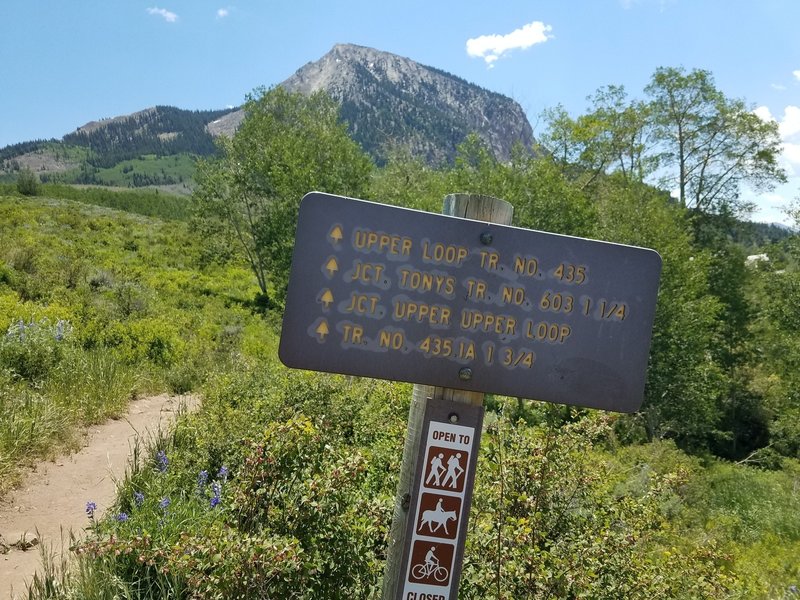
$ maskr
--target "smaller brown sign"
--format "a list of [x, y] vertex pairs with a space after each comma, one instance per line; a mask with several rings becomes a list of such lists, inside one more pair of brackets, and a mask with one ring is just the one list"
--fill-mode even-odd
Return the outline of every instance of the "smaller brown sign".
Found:
[[458, 530], [458, 526], [461, 513], [462, 499], [459, 497], [428, 493], [423, 493], [420, 501], [417, 530], [417, 534], [432, 537], [440, 537], [446, 539], [455, 539]]
[[447, 587], [450, 583], [455, 547], [453, 544], [418, 540], [414, 542], [410, 563], [410, 570], [409, 581], [413, 583]]
[[467, 528], [483, 415], [483, 407], [439, 399], [428, 399], [423, 421], [417, 466], [415, 472], [406, 531], [406, 539], [400, 571], [403, 581], [393, 600], [455, 600], [457, 596]]

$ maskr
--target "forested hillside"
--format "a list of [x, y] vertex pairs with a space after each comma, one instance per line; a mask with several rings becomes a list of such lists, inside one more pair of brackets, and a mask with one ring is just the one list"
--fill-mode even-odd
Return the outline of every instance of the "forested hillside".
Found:
[[189, 111], [166, 106], [157, 106], [123, 118], [112, 119], [106, 122], [94, 122], [78, 128], [76, 132], [64, 136], [63, 140], [65, 144], [88, 148], [91, 152], [88, 163], [99, 168], [111, 167], [122, 161], [146, 154], [167, 155], [185, 153], [208, 157], [216, 151], [212, 137], [205, 128], [207, 124], [231, 111]]
[[44, 183], [92, 184], [119, 187], [174, 186], [180, 185], [188, 188], [194, 174], [194, 162], [197, 157], [210, 156], [216, 152], [215, 140], [206, 128], [209, 123], [230, 112], [230, 110], [189, 111], [167, 106], [158, 106], [126, 116], [88, 123], [59, 140], [41, 140], [11, 145], [0, 150], [0, 180], [12, 180], [22, 170], [29, 169]]
[[[575, 118], [556, 108], [548, 114], [542, 153], [517, 145], [509, 160], [501, 160], [474, 134], [459, 146], [454, 164], [437, 167], [397, 150], [378, 168], [348, 135], [335, 103], [325, 94], [293, 95], [279, 88], [258, 93], [245, 106], [248, 117], [215, 158], [201, 162], [187, 222], [176, 204], [167, 222], [149, 207], [148, 217], [89, 206], [92, 196], [59, 199], [59, 188], [9, 187], [0, 200], [0, 353], [0, 433], [6, 473], [17, 473], [19, 463], [60, 443], [81, 424], [115, 412], [131, 394], [147, 389], [199, 390], [203, 407], [150, 444], [121, 483], [115, 508], [102, 519], [87, 508], [88, 539], [74, 545], [76, 563], [64, 573], [50, 572], [33, 586], [33, 598], [378, 598], [411, 394], [409, 385], [289, 370], [277, 363], [276, 350], [300, 198], [312, 189], [439, 213], [444, 195], [459, 190], [492, 195], [513, 203], [517, 226], [654, 248], [664, 259], [643, 406], [635, 415], [620, 415], [499, 396], [489, 396], [460, 593], [460, 598], [794, 598], [800, 575], [800, 237], [745, 225], [744, 185], [766, 191], [782, 180], [777, 131], [719, 90], [709, 72], [659, 68], [638, 100], [613, 87], [597, 91], [586, 114]], [[108, 393], [95, 381], [125, 382]], [[130, 200], [126, 211], [153, 200]], [[101, 378], [115, 368], [125, 377]], [[97, 377], [75, 377], [93, 368]]]

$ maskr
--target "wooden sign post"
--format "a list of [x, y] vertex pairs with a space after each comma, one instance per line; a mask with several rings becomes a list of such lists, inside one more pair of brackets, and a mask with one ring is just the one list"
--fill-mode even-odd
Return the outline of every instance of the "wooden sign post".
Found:
[[443, 216], [316, 192], [309, 193], [301, 202], [279, 352], [280, 360], [290, 367], [411, 382], [414, 387], [383, 586], [383, 600], [455, 600], [457, 593], [483, 415], [484, 392], [624, 412], [635, 412], [642, 403], [661, 264], [660, 255], [647, 249], [511, 227], [512, 207], [508, 202], [485, 196], [455, 194], [445, 197]]
[[[417, 589], [434, 589], [441, 598], [456, 598], [474, 478], [474, 473], [483, 417], [484, 393], [415, 384], [413, 392], [406, 438], [389, 544], [383, 584], [383, 600], [395, 600], [404, 596], [409, 600], [417, 600]], [[435, 580], [425, 586], [411, 573], [418, 563], [412, 561], [415, 548], [430, 548], [432, 544], [416, 540], [414, 534], [419, 517], [419, 489], [426, 480], [426, 465], [420, 459], [432, 441], [423, 437], [429, 430], [431, 421], [429, 407], [432, 402], [446, 407], [460, 404], [470, 411], [473, 431], [470, 461], [465, 461], [465, 479], [469, 484], [468, 491], [461, 500], [458, 528], [460, 544], [449, 556], [456, 569], [451, 569], [447, 581]], [[488, 222], [510, 225], [513, 217], [513, 207], [510, 203], [492, 197], [466, 194], [451, 194], [444, 199], [443, 214]], [[450, 415], [456, 415], [456, 424], [464, 419], [458, 410], [445, 408], [448, 422], [452, 421]], [[444, 558], [438, 555], [440, 564]], [[428, 412], [429, 420], [424, 419]]]

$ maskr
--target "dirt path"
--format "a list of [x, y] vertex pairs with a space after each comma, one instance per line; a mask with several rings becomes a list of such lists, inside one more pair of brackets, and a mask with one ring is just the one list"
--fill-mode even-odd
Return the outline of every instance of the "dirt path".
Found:
[[[147, 439], [148, 434], [156, 431], [159, 425], [166, 426], [173, 418], [181, 403], [196, 405], [196, 399], [192, 397], [170, 397], [164, 395], [135, 400], [124, 417], [91, 428], [84, 448], [75, 454], [58, 458], [55, 462], [44, 462], [39, 464], [21, 487], [0, 503], [0, 543], [11, 547], [7, 553], [0, 555], [0, 600], [23, 597], [27, 586], [41, 565], [39, 544], [45, 544], [60, 553], [62, 529], [68, 543], [70, 529], [79, 536], [87, 525], [86, 504], [90, 500], [97, 504], [96, 515], [100, 516], [113, 502], [115, 495], [115, 481], [123, 476], [136, 437]], [[38, 544], [26, 550], [19, 549], [19, 539], [38, 538]]]

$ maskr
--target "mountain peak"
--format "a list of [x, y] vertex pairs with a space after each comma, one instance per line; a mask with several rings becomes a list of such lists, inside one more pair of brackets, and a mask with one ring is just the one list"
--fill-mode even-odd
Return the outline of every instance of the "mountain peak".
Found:
[[[349, 43], [338, 43], [320, 59], [306, 64], [280, 85], [289, 91], [309, 95], [322, 89], [341, 104], [341, 116], [349, 125], [351, 135], [372, 156], [381, 161], [392, 146], [403, 146], [432, 164], [453, 161], [458, 145], [471, 133], [477, 133], [500, 160], [507, 160], [515, 143], [520, 142], [529, 148], [533, 143], [532, 129], [519, 103], [502, 95], [482, 88], [450, 74], [395, 54]], [[232, 135], [244, 116], [243, 111], [237, 111], [208, 126], [213, 134]]]

